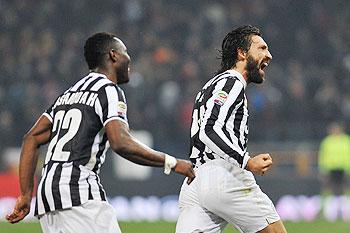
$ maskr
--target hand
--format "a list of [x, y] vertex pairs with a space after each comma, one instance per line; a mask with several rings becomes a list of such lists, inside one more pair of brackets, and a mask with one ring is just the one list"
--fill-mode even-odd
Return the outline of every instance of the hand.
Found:
[[188, 161], [180, 159], [177, 159], [177, 163], [174, 169], [175, 171], [176, 172], [185, 176], [188, 177], [187, 184], [189, 184], [194, 180], [195, 176], [194, 169], [193, 171], [192, 163], [191, 163]]
[[31, 196], [27, 197], [22, 195], [17, 198], [15, 206], [12, 213], [6, 216], [7, 221], [11, 223], [16, 223], [20, 221], [29, 213], [30, 209], [31, 200]]
[[268, 154], [260, 154], [256, 156], [249, 159], [247, 164], [246, 169], [250, 171], [259, 175], [262, 175], [270, 169], [272, 165], [272, 159], [270, 155]]

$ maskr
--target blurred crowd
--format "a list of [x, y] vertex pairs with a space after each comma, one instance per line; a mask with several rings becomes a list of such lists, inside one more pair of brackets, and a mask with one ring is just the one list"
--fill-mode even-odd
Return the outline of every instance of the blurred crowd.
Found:
[[86, 38], [95, 32], [106, 31], [114, 33], [125, 42], [132, 60], [131, 82], [123, 87], [128, 101], [128, 117], [132, 130], [149, 130], [154, 136], [155, 147], [176, 151], [180, 146], [184, 152], [189, 139], [192, 105], [197, 92], [219, 67], [218, 51], [227, 32], [240, 25], [251, 24], [260, 27], [273, 55], [273, 60], [267, 70], [267, 80], [263, 85], [247, 87], [250, 113], [250, 140], [257, 142], [269, 142], [319, 140], [325, 135], [327, 122], [335, 120], [344, 121], [349, 127], [350, 117], [350, 29], [350, 1], [344, 0], [324, 1], [260, 0], [220, 0], [216, 1], [202, 0], [124, 0], [107, 0], [103, 1], [83, 0], [16, 0], [10, 1], [0, 0], [0, 58], [0, 147], [19, 146], [23, 135], [35, 121], [60, 93], [89, 71], [83, 57], [83, 46]]

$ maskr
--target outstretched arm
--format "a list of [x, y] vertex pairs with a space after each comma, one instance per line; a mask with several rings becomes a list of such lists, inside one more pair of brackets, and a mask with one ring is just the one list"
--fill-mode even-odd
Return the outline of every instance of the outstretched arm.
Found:
[[51, 131], [52, 124], [47, 117], [41, 116], [35, 124], [24, 137], [22, 147], [19, 168], [20, 189], [21, 193], [17, 199], [16, 204], [12, 213], [6, 216], [6, 219], [11, 223], [15, 223], [20, 221], [28, 214], [30, 210], [30, 205], [33, 191], [34, 181], [34, 175], [37, 163], [38, 157], [37, 151], [40, 146], [47, 143], [50, 139]]
[[[117, 153], [128, 160], [141, 165], [151, 166], [156, 167], [160, 167], [166, 165], [166, 158], [170, 158], [167, 154], [154, 150], [143, 144], [136, 139], [130, 134], [129, 129], [127, 124], [122, 121], [118, 120], [113, 120], [109, 122], [105, 126], [108, 139], [110, 143], [111, 148]], [[178, 173], [184, 175], [188, 177], [188, 184], [194, 179], [195, 175], [190, 162], [183, 160], [177, 159], [174, 165], [173, 169]]]

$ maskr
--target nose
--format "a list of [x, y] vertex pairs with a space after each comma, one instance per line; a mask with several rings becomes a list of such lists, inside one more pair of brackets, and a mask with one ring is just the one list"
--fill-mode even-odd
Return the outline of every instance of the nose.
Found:
[[267, 52], [266, 57], [268, 57], [271, 61], [272, 59], [272, 55], [269, 51], [268, 49]]

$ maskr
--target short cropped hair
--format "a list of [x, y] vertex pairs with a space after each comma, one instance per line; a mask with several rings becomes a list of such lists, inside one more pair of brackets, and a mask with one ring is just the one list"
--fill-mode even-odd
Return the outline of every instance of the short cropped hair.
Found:
[[222, 45], [222, 49], [218, 52], [220, 52], [221, 66], [217, 73], [218, 74], [223, 72], [234, 67], [237, 62], [238, 56], [238, 49], [241, 49], [246, 52], [248, 51], [250, 47], [252, 42], [251, 37], [255, 35], [261, 36], [260, 30], [255, 26], [247, 25], [248, 26], [243, 26], [233, 30], [227, 34], [223, 40]]
[[89, 68], [89, 69], [93, 69], [103, 65], [104, 61], [104, 55], [108, 53], [112, 48], [113, 50], [113, 43], [115, 43], [115, 38], [116, 36], [112, 34], [104, 32], [100, 32], [102, 33], [97, 33], [88, 38], [85, 43], [84, 48], [84, 56]]

